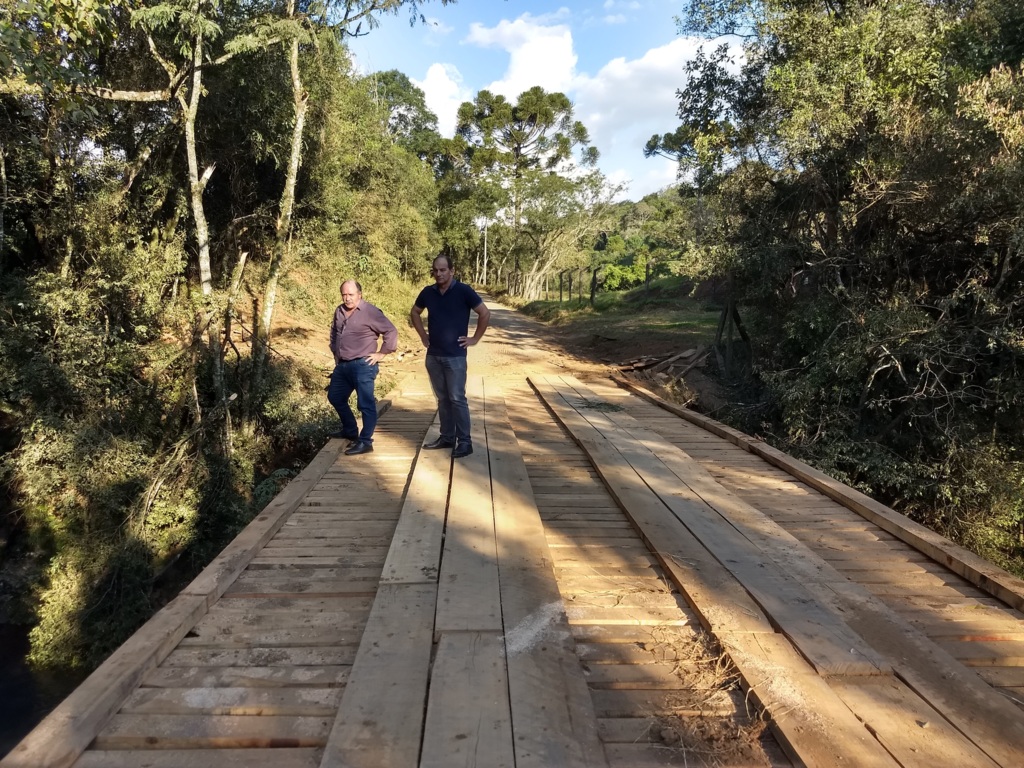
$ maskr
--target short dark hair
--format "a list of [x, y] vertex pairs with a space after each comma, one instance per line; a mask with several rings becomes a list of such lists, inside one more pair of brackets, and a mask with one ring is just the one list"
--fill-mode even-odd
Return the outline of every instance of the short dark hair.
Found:
[[352, 282], [356, 286], [357, 290], [361, 295], [362, 289], [361, 284], [357, 280], [351, 279], [344, 279], [338, 290], [342, 290], [345, 283]]
[[432, 262], [432, 268], [438, 259], [443, 259], [446, 261], [448, 269], [454, 271], [454, 266], [451, 258], [447, 253], [442, 252], [435, 257]]

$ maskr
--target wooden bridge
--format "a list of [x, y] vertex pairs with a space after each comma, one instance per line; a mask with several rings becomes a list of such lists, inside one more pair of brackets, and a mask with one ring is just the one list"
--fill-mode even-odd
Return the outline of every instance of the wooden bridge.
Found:
[[523, 371], [517, 342], [496, 311], [496, 329], [485, 343], [500, 357], [485, 376], [470, 377], [476, 453], [462, 461], [419, 446], [437, 434], [433, 401], [424, 375], [409, 375], [389, 398], [372, 454], [346, 458], [333, 440], [190, 586], [146, 624], [0, 763], [1, 768], [233, 768], [348, 766], [360, 768], [742, 766], [1022, 766], [1024, 758], [1024, 583], [864, 496], [757, 441], [699, 415], [676, 409], [628, 382], [560, 375], [556, 364]]

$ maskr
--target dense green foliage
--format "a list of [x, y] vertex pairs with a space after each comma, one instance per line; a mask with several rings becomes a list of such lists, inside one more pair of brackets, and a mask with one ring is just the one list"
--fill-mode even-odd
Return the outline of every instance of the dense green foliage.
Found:
[[[44, 666], [92, 666], [118, 645], [164, 600], [158, 576], [172, 564], [179, 580], [197, 572], [274, 494], [335, 426], [325, 399], [323, 365], [275, 354], [273, 337], [262, 370], [252, 351], [258, 318], [281, 291], [284, 309], [326, 325], [342, 277], [356, 276], [368, 286], [386, 286], [401, 274], [423, 279], [429, 254], [436, 248], [433, 169], [389, 134], [389, 114], [370, 81], [353, 75], [341, 40], [359, 22], [373, 24], [375, 14], [418, 6], [389, 0], [351, 3], [297, 20], [293, 6], [121, 3], [49, 3], [5, 2], [0, 19], [0, 144], [0, 438], [8, 449], [0, 464], [5, 490], [5, 568], [18, 574], [22, 615], [33, 621], [32, 659]], [[300, 75], [303, 133], [294, 135], [300, 110], [289, 96]], [[409, 306], [409, 290], [396, 282], [394, 303]], [[37, 563], [36, 576], [24, 582], [25, 562]]]
[[[159, 573], [193, 574], [234, 535], [321, 444], [333, 418], [323, 396], [324, 366], [276, 353], [275, 309], [325, 326], [343, 276], [361, 279], [373, 301], [399, 317], [439, 248], [454, 256], [465, 277], [503, 289], [517, 301], [552, 297], [562, 285], [588, 316], [622, 308], [612, 291], [634, 291], [620, 321], [641, 307], [652, 332], [687, 341], [709, 331], [708, 305], [696, 302], [679, 315], [657, 301], [668, 284], [674, 301], [699, 280], [730, 290], [750, 329], [758, 406], [744, 426], [1019, 571], [1024, 560], [1024, 383], [1024, 216], [1024, 9], [1010, 0], [735, 1], [692, 2], [680, 27], [732, 43], [703, 51], [687, 68], [677, 128], [636, 150], [678, 160], [682, 185], [634, 202], [612, 202], [620, 192], [593, 168], [598, 153], [567, 96], [534, 87], [512, 100], [484, 91], [461, 106], [456, 136], [442, 139], [422, 92], [401, 72], [355, 75], [343, 39], [373, 29], [380, 13], [418, 12], [423, 2], [359, 0], [314, 5], [127, 0], [67, 3], [3, 0], [0, 9], [0, 434], [6, 563], [34, 561], [21, 607], [35, 625], [32, 656], [39, 665], [89, 667], [117, 645], [161, 602]], [[556, 317], [563, 309], [550, 301], [533, 308]]]
[[1024, 547], [1024, 444], [1019, 426], [1024, 418], [1024, 262], [1021, 258], [1024, 166], [1024, 36], [1024, 7], [1008, 0], [961, 2], [894, 1], [834, 3], [771, 1], [762, 3], [692, 3], [684, 30], [743, 33], [742, 63], [729, 67], [730, 49], [724, 46], [696, 61], [680, 97], [680, 129], [651, 141], [647, 151], [677, 156], [692, 182], [690, 196], [707, 200], [715, 212], [706, 236], [708, 272], [730, 277], [736, 296], [753, 322], [756, 365], [764, 404], [751, 428], [771, 434], [790, 451], [884, 499], [992, 558], [1020, 569]]

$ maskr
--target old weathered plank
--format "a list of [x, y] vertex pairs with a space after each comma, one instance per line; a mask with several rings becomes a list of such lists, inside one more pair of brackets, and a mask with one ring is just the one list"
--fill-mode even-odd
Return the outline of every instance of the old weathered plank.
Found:
[[1024, 581], [925, 527], [911, 521], [907, 517], [809, 466], [762, 442], [724, 425], [706, 416], [668, 403], [642, 387], [619, 377], [613, 377], [617, 383], [665, 409], [757, 455], [862, 516], [941, 563], [981, 588], [1019, 610], [1024, 610]]
[[95, 739], [93, 750], [246, 748], [255, 749], [278, 747], [322, 747], [330, 728], [330, 717], [261, 716], [239, 716], [161, 715], [117, 714]]
[[165, 665], [148, 672], [142, 682], [142, 686], [166, 688], [256, 687], [308, 686], [319, 687], [339, 687], [347, 681], [350, 665], [266, 666], [169, 666]]
[[320, 760], [320, 750], [315, 748], [278, 748], [271, 749], [219, 749], [155, 750], [141, 749], [128, 751], [118, 750], [109, 751], [89, 750], [74, 764], [74, 768], [317, 768]]

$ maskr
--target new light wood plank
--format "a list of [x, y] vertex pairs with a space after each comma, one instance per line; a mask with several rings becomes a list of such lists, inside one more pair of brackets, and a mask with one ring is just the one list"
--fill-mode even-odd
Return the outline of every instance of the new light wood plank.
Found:
[[[890, 660], [900, 678], [941, 713], [985, 753], [1003, 765], [1012, 765], [1024, 748], [1024, 732], [1019, 711], [1009, 701], [995, 693], [977, 676], [898, 616], [894, 611], [861, 587], [850, 582], [818, 556], [804, 554], [799, 557], [790, 557], [788, 563], [794, 574], [812, 586], [819, 598], [830, 602], [843, 613], [846, 622], [878, 652]], [[771, 533], [784, 548], [789, 535], [774, 529]], [[919, 598], [924, 606], [934, 601], [930, 598]], [[966, 599], [965, 604], [981, 605], [980, 601]]]
[[530, 478], [501, 393], [488, 386], [485, 424], [490, 462], [505, 649], [509, 680], [510, 709], [514, 724], [515, 761], [517, 768], [539, 768], [556, 765], [565, 768], [595, 768], [604, 765], [604, 752], [597, 734], [593, 706], [579, 663], [553, 571], [552, 560], [544, 536], [544, 528], [535, 504]]
[[[484, 405], [482, 397], [471, 392], [469, 398], [477, 434], [474, 444], [474, 453], [453, 462], [448, 515], [438, 588], [437, 613], [435, 620], [435, 632], [468, 631], [502, 631], [500, 596], [491, 488], [486, 439], [481, 439], [484, 428]], [[474, 386], [483, 387], [478, 380]]]
[[452, 462], [449, 451], [443, 450], [423, 450], [419, 452], [381, 578], [381, 583], [436, 583], [439, 572], [447, 505], [447, 498]]
[[426, 699], [437, 592], [436, 584], [385, 584], [379, 588], [321, 763], [321, 768], [412, 768], [417, 765]]
[[832, 687], [850, 708], [898, 761], [903, 768], [930, 768], [941, 765], [957, 766], [957, 768], [998, 768], [998, 765], [955, 729], [937, 712], [896, 679], [863, 678], [857, 679], [846, 678], [832, 681]]
[[905, 516], [770, 446], [705, 416], [668, 403], [642, 387], [619, 377], [613, 377], [616, 383], [667, 410], [759, 456], [872, 522], [950, 568], [976, 585], [1019, 610], [1024, 610], [1024, 580], [1017, 578], [925, 527], [911, 521]]
[[717, 638], [739, 671], [746, 691], [770, 716], [772, 729], [786, 753], [798, 764], [810, 766], [849, 766], [854, 755], [858, 768], [894, 768], [898, 765], [829, 686], [783, 637], [776, 635], [728, 633]]
[[514, 768], [516, 764], [512, 738], [512, 727], [503, 637], [498, 633], [457, 632], [440, 635], [432, 671], [423, 744], [419, 768]]

